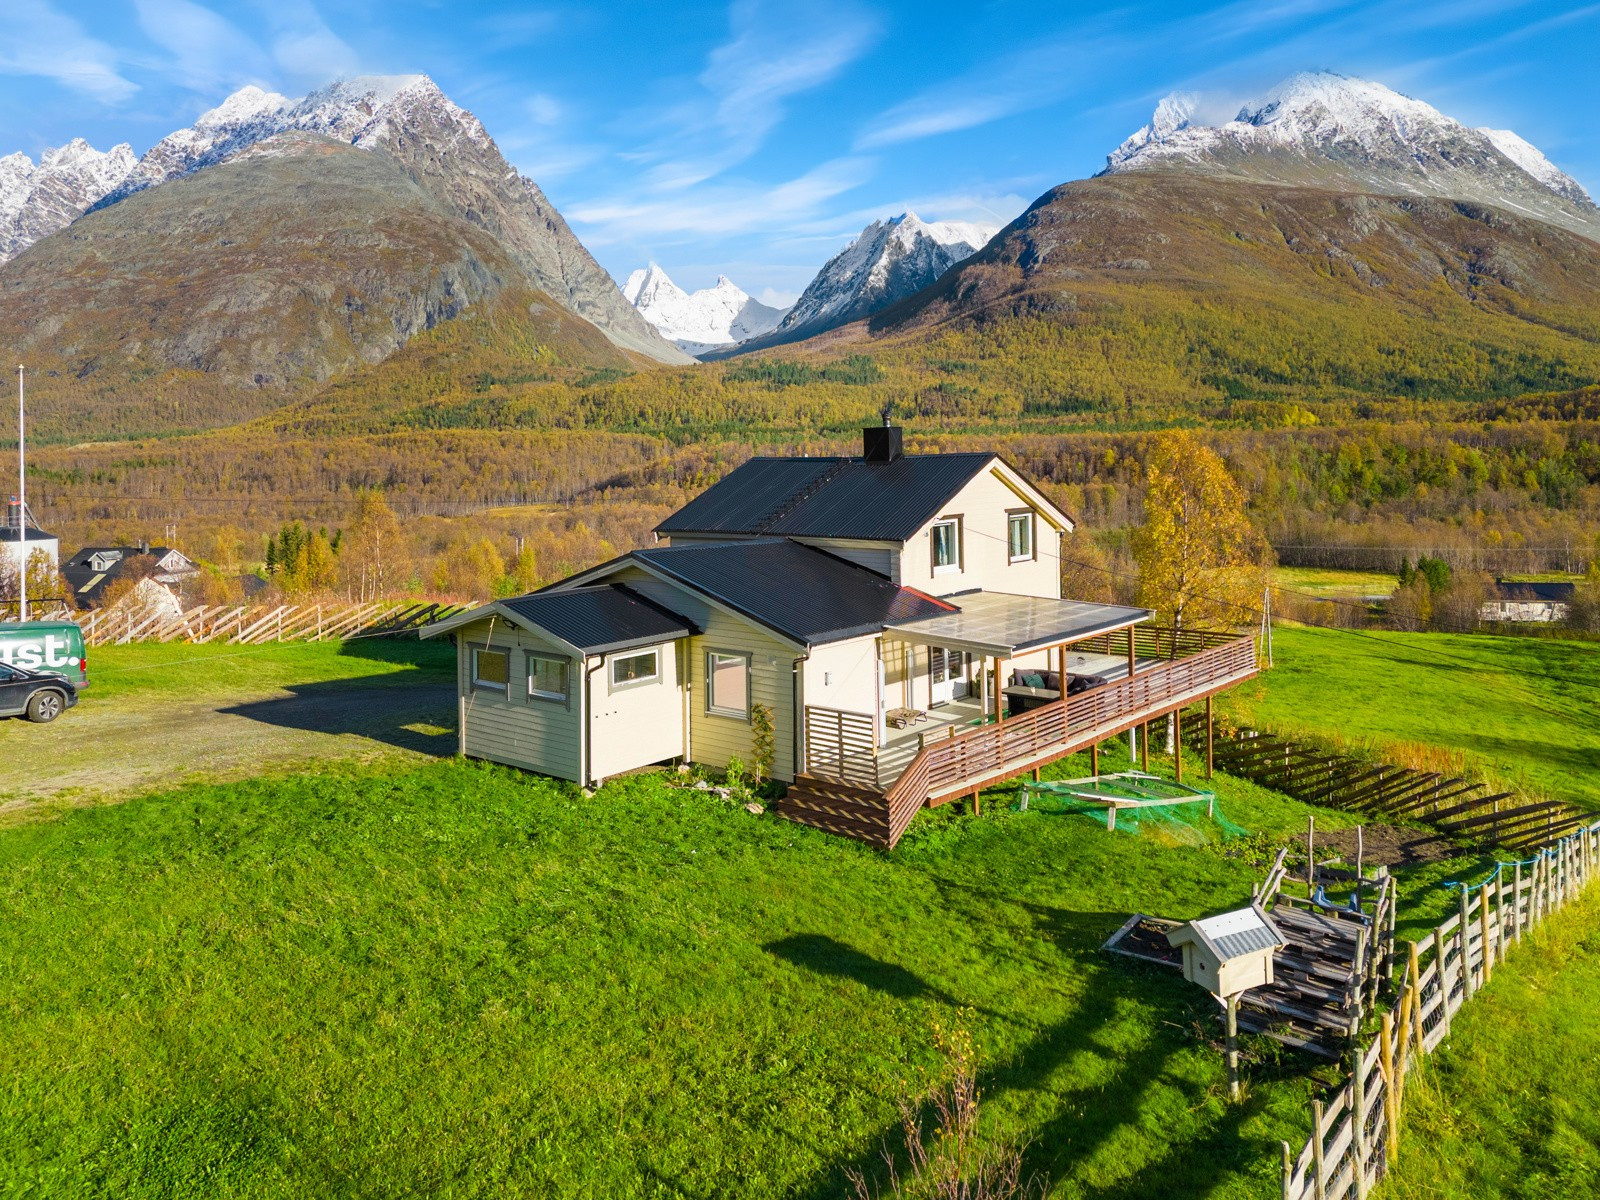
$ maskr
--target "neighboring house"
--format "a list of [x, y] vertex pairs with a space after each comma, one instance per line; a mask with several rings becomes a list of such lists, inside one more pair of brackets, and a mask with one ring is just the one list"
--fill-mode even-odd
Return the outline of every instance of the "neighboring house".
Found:
[[1576, 585], [1569, 582], [1514, 582], [1496, 579], [1493, 597], [1480, 607], [1480, 619], [1493, 622], [1526, 623], [1547, 623], [1563, 621], [1568, 616]]
[[892, 846], [918, 807], [956, 799], [1195, 702], [1255, 674], [1253, 639], [1146, 629], [1151, 611], [1061, 598], [1060, 547], [1074, 523], [1026, 477], [993, 453], [904, 456], [898, 427], [866, 429], [860, 458], [754, 458], [657, 526], [659, 545], [627, 554], [530, 595], [471, 610], [424, 629], [423, 636], [453, 635], [458, 647], [461, 752], [588, 784], [662, 761], [756, 765], [755, 710], [764, 707], [773, 727], [772, 777], [792, 785], [777, 810], [793, 819]]
[[4, 521], [0, 526], [0, 573], [8, 574], [18, 569], [21, 564], [39, 554], [45, 555], [52, 570], [59, 566], [59, 538], [37, 527], [31, 513], [24, 510], [14, 496], [6, 507]]
[[74, 601], [79, 608], [99, 608], [107, 591], [123, 574], [132, 560], [148, 555], [155, 560], [155, 568], [149, 578], [176, 596], [180, 595], [185, 585], [201, 573], [199, 568], [178, 550], [166, 547], [138, 546], [85, 547], [72, 556], [60, 569], [72, 590]]

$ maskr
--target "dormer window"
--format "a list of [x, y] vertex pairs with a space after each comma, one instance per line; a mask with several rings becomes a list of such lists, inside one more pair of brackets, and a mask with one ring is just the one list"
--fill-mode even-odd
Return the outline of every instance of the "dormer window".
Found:
[[1031, 561], [1035, 558], [1035, 517], [1032, 509], [1008, 513], [1008, 543], [1009, 563], [1015, 563]]
[[931, 526], [930, 535], [932, 551], [932, 569], [935, 574], [960, 572], [961, 568], [961, 522], [959, 516], [938, 520]]

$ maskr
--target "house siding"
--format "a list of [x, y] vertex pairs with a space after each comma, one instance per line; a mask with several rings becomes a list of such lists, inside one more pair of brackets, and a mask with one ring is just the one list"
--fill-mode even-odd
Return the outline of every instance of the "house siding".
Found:
[[804, 652], [762, 631], [759, 627], [719, 609], [695, 593], [663, 581], [636, 567], [627, 567], [611, 577], [691, 621], [704, 632], [687, 640], [685, 675], [688, 684], [689, 756], [693, 761], [723, 769], [733, 757], [750, 766], [754, 757], [753, 730], [748, 720], [707, 713], [705, 661], [707, 651], [716, 650], [748, 654], [751, 661], [751, 704], [764, 704], [772, 711], [774, 731], [774, 777], [780, 780], [793, 780], [795, 731], [793, 663]]
[[[578, 691], [584, 663], [566, 649], [501, 620], [486, 619], [458, 629], [458, 692], [466, 699], [465, 748], [468, 756], [502, 763], [568, 780], [579, 781], [581, 772], [581, 718]], [[527, 650], [568, 658], [569, 703], [565, 705], [527, 697]], [[485, 644], [511, 651], [510, 699], [496, 691], [474, 688], [471, 681], [471, 648]]]
[[[589, 678], [589, 711], [591, 715], [590, 776], [595, 781], [629, 770], [684, 755], [684, 696], [681, 684], [679, 645], [669, 642], [589, 659], [591, 667], [598, 667]], [[611, 689], [611, 661], [652, 650], [658, 654], [659, 674], [657, 682]]]
[[[945, 505], [941, 513], [906, 542], [894, 576], [896, 583], [938, 595], [981, 589], [986, 591], [1060, 599], [1060, 537], [1035, 509], [1034, 556], [1026, 562], [1010, 563], [1007, 515], [1030, 507], [993, 469], [976, 476]], [[961, 518], [961, 570], [933, 573], [931, 529], [938, 520], [955, 515]]]

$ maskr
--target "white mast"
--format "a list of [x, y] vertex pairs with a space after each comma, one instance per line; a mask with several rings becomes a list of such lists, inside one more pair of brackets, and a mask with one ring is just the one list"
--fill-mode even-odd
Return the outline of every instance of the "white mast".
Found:
[[19, 406], [18, 434], [19, 438], [19, 487], [18, 530], [20, 557], [19, 564], [19, 621], [24, 623], [28, 620], [27, 593], [27, 573], [30, 559], [27, 538], [27, 526], [25, 434], [25, 367], [19, 364], [18, 368]]

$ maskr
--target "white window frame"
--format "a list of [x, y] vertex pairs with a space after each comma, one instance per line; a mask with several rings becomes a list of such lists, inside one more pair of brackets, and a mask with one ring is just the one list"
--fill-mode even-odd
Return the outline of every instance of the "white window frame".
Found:
[[[1009, 563], [1014, 564], [1036, 561], [1037, 557], [1037, 518], [1033, 509], [1011, 510], [1007, 514], [1007, 546]], [[1027, 551], [1019, 556], [1012, 551], [1012, 527], [1019, 521], [1023, 522], [1027, 532]]]
[[[511, 674], [512, 648], [491, 643], [472, 643], [470, 647], [470, 675], [472, 689], [500, 693], [509, 700], [511, 696]], [[479, 675], [479, 654], [491, 653], [502, 656], [506, 663], [506, 678], [502, 683], [483, 679]]]
[[[571, 672], [571, 660], [561, 655], [529, 651], [526, 655], [526, 675], [527, 697], [530, 702], [558, 703], [570, 708]], [[535, 686], [535, 677], [534, 665], [536, 661], [557, 664], [561, 667], [563, 688], [559, 693], [538, 690]]]
[[[933, 522], [929, 529], [931, 570], [933, 575], [940, 575], [961, 573], [964, 567], [964, 550], [963, 523], [961, 515], [942, 517]], [[942, 564], [938, 562], [938, 548], [937, 530], [948, 525], [954, 532], [953, 544], [955, 559], [954, 563]]]
[[[608, 657], [607, 674], [610, 693], [658, 684], [661, 680], [660, 647], [618, 652]], [[651, 674], [628, 680], [619, 683], [616, 679], [616, 670], [618, 663], [644, 657], [652, 658], [654, 666]]]
[[[749, 722], [752, 708], [753, 670], [753, 654], [740, 651], [709, 648], [704, 653], [705, 685], [705, 711], [707, 715]], [[742, 711], [716, 706], [713, 702], [713, 682], [715, 674], [714, 659], [742, 659], [745, 673], [745, 689], [744, 706]]]

